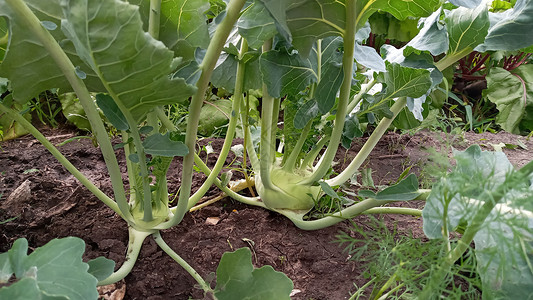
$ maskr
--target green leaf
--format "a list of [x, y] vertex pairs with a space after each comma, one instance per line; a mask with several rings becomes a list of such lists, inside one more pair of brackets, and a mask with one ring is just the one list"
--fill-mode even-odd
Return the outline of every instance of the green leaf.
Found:
[[445, 21], [449, 37], [449, 50], [448, 55], [458, 53], [465, 51], [469, 52], [484, 41], [488, 31], [489, 27], [488, 9], [486, 5], [481, 5], [473, 9], [462, 7], [453, 10], [447, 14]]
[[143, 146], [146, 153], [153, 155], [170, 157], [177, 156], [183, 156], [187, 155], [189, 151], [187, 147], [183, 142], [171, 140], [168, 132], [164, 135], [158, 133], [148, 136], [143, 142]]
[[1, 253], [0, 256], [0, 284], [5, 283], [9, 282], [8, 281], [11, 277], [14, 271], [13, 270], [10, 261], [9, 253], [5, 252], [7, 253]]
[[292, 36], [292, 43], [303, 56], [307, 56], [316, 40], [325, 38], [329, 36], [343, 36], [345, 30], [346, 14], [344, 1], [320, 0], [293, 0], [287, 2], [286, 21]]
[[118, 106], [124, 109], [123, 114], [129, 114], [138, 123], [152, 108], [157, 106], [176, 103], [184, 103], [195, 91], [195, 87], [186, 84], [184, 80], [180, 78], [169, 79], [168, 75], [172, 71], [173, 53], [160, 42], [154, 39], [142, 30], [142, 23], [137, 7], [118, 0], [111, 1], [99, 0], [94, 1], [82, 0], [74, 0], [63, 4], [65, 19], [62, 23], [63, 30], [75, 46], [78, 54], [88, 64], [107, 86], [107, 90]]
[[99, 107], [107, 118], [116, 129], [121, 130], [128, 130], [129, 126], [126, 118], [117, 105], [114, 101], [113, 98], [106, 94], [98, 94], [94, 97], [96, 98], [96, 102]]
[[533, 44], [533, 40], [531, 37], [531, 33], [533, 30], [533, 0], [518, 0], [512, 9], [497, 13], [489, 13], [491, 27], [490, 28], [483, 44], [476, 48], [477, 51], [483, 52], [491, 50], [508, 50], [512, 51], [527, 47]]
[[320, 181], [318, 182], [322, 190], [325, 194], [329, 196], [333, 199], [339, 199], [339, 195], [335, 192], [329, 184], [324, 181]]
[[221, 300], [246, 299], [268, 300], [273, 299], [290, 299], [290, 294], [293, 288], [292, 282], [285, 274], [276, 271], [270, 266], [264, 266], [254, 270], [251, 259], [251, 251], [247, 248], [242, 248], [232, 252], [227, 252], [223, 254], [217, 269], [217, 284], [215, 290], [215, 296]]
[[512, 133], [519, 133], [520, 124], [526, 113], [526, 109], [533, 109], [533, 65], [527, 64], [514, 69], [510, 72], [502, 68], [496, 67], [492, 67], [487, 77], [487, 90], [484, 91], [484, 95], [492, 102], [495, 103], [499, 112], [495, 121], [505, 130]]
[[104, 257], [98, 257], [96, 258], [91, 260], [86, 263], [89, 265], [88, 273], [95, 277], [98, 281], [104, 280], [105, 279], [109, 277], [114, 271], [115, 266], [115, 262], [112, 260], [108, 259]]
[[432, 55], [436, 56], [445, 52], [449, 47], [449, 46], [446, 28], [439, 23], [440, 16], [442, 10], [439, 9], [425, 19], [421, 19], [420, 26], [419, 24], [420, 29], [419, 33], [412, 39], [401, 49], [406, 49], [413, 48], [420, 51], [429, 51]]
[[424, 232], [430, 239], [442, 238], [442, 230], [446, 224], [448, 231], [452, 231], [460, 224], [462, 220], [471, 220], [476, 210], [477, 206], [468, 201], [467, 198], [477, 199], [481, 201], [487, 201], [486, 192], [496, 189], [499, 185], [505, 181], [506, 174], [514, 169], [513, 167], [503, 152], [494, 152], [482, 151], [478, 145], [473, 145], [463, 152], [455, 151], [454, 156], [456, 160], [456, 166], [452, 172], [433, 187], [431, 193], [426, 201], [426, 205], [423, 210], [424, 227]]
[[304, 103], [297, 111], [294, 117], [294, 127], [297, 129], [302, 129], [306, 126], [309, 121], [313, 119], [318, 115], [319, 111], [318, 105], [316, 100], [312, 99]]
[[[27, 29], [27, 25], [23, 19], [19, 18], [4, 1], [0, 1], [0, 16], [7, 16], [10, 21], [10, 43], [0, 68], [0, 77], [10, 78], [15, 100], [22, 104], [37, 96], [42, 92], [56, 87], [63, 92], [73, 91], [70, 85], [40, 41]], [[61, 30], [48, 31], [59, 43], [74, 65], [78, 66], [78, 70], [86, 74], [84, 82], [90, 91], [103, 92], [106, 90], [96, 75], [77, 55], [72, 44]], [[38, 18], [42, 21], [52, 22], [59, 26], [63, 17], [63, 13], [59, 4], [59, 0], [44, 1], [36, 0], [25, 0], [26, 3]]]
[[225, 99], [220, 99], [213, 102], [210, 102], [202, 107], [200, 114], [200, 118], [198, 128], [198, 133], [204, 136], [210, 136], [217, 128], [227, 124], [231, 115], [232, 109], [232, 101]]
[[416, 199], [420, 195], [417, 177], [415, 174], [411, 174], [405, 178], [398, 183], [384, 189], [376, 194], [375, 198], [376, 200], [391, 201], [408, 201]]
[[[329, 112], [335, 103], [338, 91], [342, 83], [343, 79], [342, 57], [343, 55], [339, 49], [343, 45], [341, 37], [329, 37], [322, 40], [320, 44], [321, 46], [320, 53], [321, 51], [321, 61], [316, 63], [321, 63], [321, 67], [322, 69], [318, 84], [315, 91], [315, 97], [321, 114], [325, 114]], [[317, 46], [312, 49], [318, 51]], [[318, 55], [313, 55], [312, 58], [317, 57], [318, 59]]]
[[196, 83], [199, 79], [201, 75], [201, 70], [197, 61], [193, 60], [192, 60], [187, 63], [180, 66], [172, 76], [173, 78], [175, 77], [180, 78], [184, 78], [187, 84], [193, 85], [197, 84]]
[[418, 69], [401, 66], [400, 64], [386, 62], [387, 72], [383, 73], [378, 79], [386, 86], [381, 92], [375, 95], [375, 99], [371, 101], [369, 106], [364, 108], [359, 114], [362, 114], [377, 110], [385, 103], [393, 99], [400, 97], [411, 97], [416, 98], [426, 94], [432, 85], [432, 81], [430, 75], [430, 71], [423, 69]]
[[469, 8], [474, 8], [481, 4], [482, 0], [450, 0], [449, 2], [456, 6], [461, 6]]
[[[502, 219], [497, 214], [493, 213], [484, 224], [483, 228], [474, 236], [475, 249], [475, 253], [477, 261], [477, 271], [480, 275], [483, 288], [483, 299], [495, 299], [499, 297], [506, 299], [529, 299], [533, 297], [533, 270], [530, 263], [533, 261], [533, 239], [532, 241], [533, 226], [522, 228], [515, 228], [518, 226], [509, 226], [509, 220]], [[525, 215], [519, 216], [511, 216], [516, 219], [511, 222], [516, 224], [520, 222], [533, 224], [533, 211], [520, 208], [530, 215], [528, 219]], [[533, 196], [530, 196], [528, 201], [533, 201]], [[533, 195], [533, 190], [530, 190], [528, 194]]]
[[159, 35], [159, 39], [170, 49], [174, 51], [175, 56], [180, 56], [187, 60], [192, 60], [194, 56], [194, 52], [197, 47], [206, 49], [210, 40], [207, 24], [207, 18], [204, 13], [210, 8], [209, 0], [163, 0], [161, 3], [161, 23]]
[[389, 13], [399, 20], [404, 20], [410, 17], [427, 17], [437, 9], [441, 4], [441, 2], [437, 0], [423, 0], [401, 1], [378, 0], [376, 1], [368, 0], [357, 1], [356, 5], [359, 12], [357, 27], [362, 27], [371, 15], [377, 11], [383, 11]]
[[8, 26], [5, 18], [1, 17], [0, 18], [0, 63], [1, 63], [4, 57], [7, 45], [8, 33]]
[[259, 49], [265, 41], [273, 37], [277, 32], [275, 21], [269, 13], [266, 7], [259, 1], [255, 1], [242, 15], [237, 22], [239, 34], [246, 39], [251, 48]]
[[[222, 63], [217, 66], [213, 72], [211, 79], [213, 85], [219, 88], [221, 87], [230, 92], [234, 91], [236, 77], [236, 73], [238, 65], [238, 57], [232, 54], [223, 54], [221, 55]], [[262, 85], [261, 75], [258, 57], [258, 53], [252, 52], [248, 52], [248, 61], [245, 66], [244, 85], [244, 90], [260, 89]]]
[[274, 50], [263, 53], [260, 58], [260, 67], [264, 82], [267, 86], [269, 94], [274, 97], [278, 98], [288, 94], [295, 95], [306, 88], [311, 83], [317, 81], [317, 75], [309, 58], [305, 59], [296, 53], [289, 53], [284, 49], [279, 50]]
[[353, 140], [357, 137], [361, 137], [363, 136], [363, 132], [360, 127], [360, 124], [356, 113], [351, 115], [350, 114], [345, 117], [345, 121], [342, 136], [342, 144], [345, 149], [349, 149]]
[[[45, 245], [36, 249], [28, 256], [28, 242], [24, 239], [18, 239], [8, 252], [11, 266], [18, 281], [7, 288], [0, 289], [0, 298], [5, 299], [96, 299], [98, 295], [96, 288], [97, 279], [87, 272], [89, 266], [81, 260], [86, 244], [81, 239], [74, 237], [65, 238], [52, 240]], [[30, 298], [24, 298], [27, 292], [32, 294]], [[1, 256], [5, 259], [5, 253]], [[4, 298], [5, 294], [10, 297]]]
[[357, 43], [356, 42], [354, 50], [354, 58], [356, 62], [376, 72], [385, 72], [386, 70], [385, 62], [384, 61], [374, 48], [368, 46], [364, 46]]
[[[37, 284], [37, 280], [28, 277], [22, 279], [11, 285], [6, 287], [0, 288], [0, 299], [12, 299], [16, 300], [29, 299], [42, 299], [43, 296]], [[64, 297], [62, 298], [53, 298], [56, 299], [69, 299]], [[49, 297], [45, 299], [50, 299]]]

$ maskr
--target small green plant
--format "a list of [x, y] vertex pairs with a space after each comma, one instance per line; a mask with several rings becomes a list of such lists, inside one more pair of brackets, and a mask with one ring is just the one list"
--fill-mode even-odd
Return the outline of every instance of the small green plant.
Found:
[[[356, 299], [364, 294], [367, 299], [403, 299], [419, 294], [425, 285], [432, 266], [437, 263], [444, 250], [441, 242], [435, 241], [424, 242], [418, 238], [398, 233], [396, 227], [391, 230], [385, 226], [382, 220], [371, 217], [369, 222], [365, 222], [364, 227], [353, 223], [349, 232], [340, 232], [334, 241], [344, 248], [350, 259], [363, 264], [364, 268], [363, 278], [367, 279], [367, 284], [357, 289], [350, 299]], [[457, 282], [452, 282], [436, 294], [452, 299], [475, 299], [480, 297], [480, 280], [475, 271], [475, 258], [468, 251], [462, 260], [451, 268], [450, 272]], [[473, 274], [473, 276], [467, 276], [462, 274]]]

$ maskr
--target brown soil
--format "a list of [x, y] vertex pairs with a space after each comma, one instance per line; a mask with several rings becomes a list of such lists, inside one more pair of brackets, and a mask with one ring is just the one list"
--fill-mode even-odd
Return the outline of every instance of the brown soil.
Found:
[[[347, 221], [322, 230], [310, 232], [300, 230], [284, 217], [263, 209], [246, 206], [227, 198], [206, 208], [188, 214], [179, 226], [161, 232], [167, 243], [205, 278], [215, 271], [222, 254], [240, 247], [250, 247], [253, 252], [253, 263], [258, 267], [267, 264], [284, 273], [293, 280], [295, 289], [293, 299], [347, 299], [355, 289], [353, 285], [362, 286], [366, 281], [363, 276], [363, 266], [351, 260], [334, 241], [338, 231], [350, 231], [351, 226]], [[73, 236], [81, 237], [86, 243], [86, 259], [102, 256], [112, 259], [120, 266], [124, 258], [128, 238], [126, 224], [85, 189], [31, 136], [0, 143], [0, 221], [18, 217], [0, 226], [0, 253], [8, 250], [17, 238], [27, 237], [30, 247], [39, 247], [54, 238]], [[412, 165], [412, 171], [420, 175], [422, 183], [430, 183], [424, 168], [428, 161], [428, 148], [450, 151], [450, 144], [461, 150], [474, 143], [482, 143], [486, 149], [494, 149], [491, 145], [501, 143], [518, 144], [518, 138], [529, 149], [533, 149], [533, 142], [507, 133], [478, 135], [467, 133], [463, 136], [440, 136], [427, 132], [420, 132], [414, 135], [390, 133], [383, 138], [363, 167], [372, 169], [375, 185], [393, 183], [405, 169]], [[132, 272], [125, 280], [126, 294], [124, 299], [177, 299], [202, 298], [202, 293], [194, 287], [196, 283], [181, 267], [159, 249], [152, 239], [148, 238], [143, 246], [139, 259]], [[105, 192], [111, 196], [111, 190], [102, 156], [89, 139], [82, 139], [59, 147], [65, 156]], [[400, 234], [412, 234], [423, 239], [422, 220], [408, 216], [395, 215], [382, 217], [389, 228], [398, 227]], [[531, 151], [519, 147], [514, 150], [504, 149], [512, 163], [519, 167], [533, 159]], [[352, 160], [363, 142], [354, 142], [352, 149], [338, 151], [336, 171]], [[75, 135], [67, 130], [46, 130], [46, 135], [56, 144]], [[179, 162], [175, 162], [169, 175], [170, 192], [177, 191], [180, 181]], [[6, 205], [8, 196], [21, 185], [22, 195], [17, 202]], [[221, 219], [215, 226], [205, 222], [210, 216]], [[367, 217], [358, 217], [353, 220], [363, 227]], [[221, 146], [221, 140], [210, 140], [215, 150]], [[414, 202], [402, 205], [421, 208], [424, 203]], [[197, 185], [201, 184], [203, 176], [197, 174], [194, 179]], [[213, 187], [207, 196], [217, 195], [218, 191]], [[217, 157], [211, 153], [208, 161], [212, 164]]]

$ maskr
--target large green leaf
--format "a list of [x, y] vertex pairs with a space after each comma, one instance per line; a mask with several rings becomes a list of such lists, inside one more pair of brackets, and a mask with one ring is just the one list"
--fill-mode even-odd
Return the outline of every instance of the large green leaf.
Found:
[[260, 1], [256, 1], [242, 14], [237, 23], [239, 34], [245, 38], [251, 48], [259, 49], [265, 41], [273, 37], [277, 32], [275, 21], [268, 12], [265, 6]]
[[293, 0], [289, 2], [286, 13], [288, 27], [290, 28], [293, 44], [304, 56], [308, 54], [315, 41], [330, 36], [343, 36], [345, 31], [346, 11], [344, 1], [326, 0]]
[[446, 17], [445, 20], [449, 37], [449, 54], [461, 53], [463, 51], [471, 52], [478, 45], [484, 42], [489, 27], [488, 8], [484, 5], [480, 5], [479, 7], [472, 9], [464, 7], [460, 7], [449, 12]]
[[[331, 110], [335, 103], [338, 91], [342, 83], [344, 74], [342, 66], [342, 53], [339, 49], [343, 46], [342, 38], [338, 37], [329, 37], [322, 40], [320, 44], [321, 46], [321, 72], [318, 84], [316, 88], [315, 95], [319, 110], [322, 114], [326, 114]], [[314, 51], [318, 51], [317, 47], [314, 47]], [[311, 56], [315, 58], [319, 56]]]
[[[24, 103], [45, 90], [58, 88], [63, 92], [72, 91], [70, 85], [42, 44], [27, 28], [27, 24], [13, 12], [4, 0], [0, 0], [0, 16], [8, 16], [10, 24], [10, 42], [4, 60], [0, 66], [0, 76], [10, 78], [15, 100], [20, 103]], [[69, 57], [73, 64], [86, 74], [85, 83], [91, 91], [104, 92], [105, 90], [100, 80], [92, 70], [78, 57], [72, 44], [59, 28], [63, 14], [59, 5], [59, 0], [44, 1], [36, 0], [27, 0], [26, 3], [38, 18], [42, 21], [51, 22], [56, 25], [57, 29], [49, 31], [60, 44]]]
[[[514, 168], [503, 152], [494, 152], [482, 151], [479, 146], [475, 145], [462, 152], [455, 151], [454, 154], [457, 164], [453, 172], [434, 186], [427, 200], [423, 211], [424, 225], [423, 224], [425, 235], [432, 239], [442, 238], [442, 229], [445, 225], [450, 231], [455, 229], [462, 220], [470, 220], [475, 212], [475, 206], [468, 201], [467, 198], [480, 198], [486, 190], [490, 191], [496, 189], [505, 179], [506, 174]], [[479, 200], [485, 201], [488, 199], [480, 199]]]
[[411, 48], [422, 51], [428, 51], [435, 56], [445, 52], [449, 46], [446, 29], [439, 23], [441, 12], [440, 8], [431, 15], [420, 22], [420, 31], [403, 49], [409, 50]]
[[[279, 32], [289, 41], [292, 39], [292, 43], [305, 57], [309, 52], [317, 39], [322, 39], [328, 36], [343, 36], [345, 31], [346, 17], [346, 6], [344, 0], [261, 0], [275, 21]], [[379, 10], [391, 13], [395, 17], [401, 21], [409, 17], [423, 17], [428, 16], [441, 5], [439, 0], [422, 0], [400, 1], [376, 0], [364, 0], [362, 1], [356, 1], [356, 11], [359, 13], [356, 20], [358, 29], [363, 27], [370, 16], [375, 12]]]
[[415, 199], [420, 195], [419, 190], [418, 182], [417, 178], [415, 174], [411, 174], [402, 180], [398, 183], [376, 193], [370, 190], [363, 190], [359, 191], [359, 195], [366, 197], [370, 197], [377, 200], [388, 201], [409, 201]]
[[147, 137], [143, 142], [143, 146], [146, 153], [153, 155], [168, 157], [179, 156], [183, 156], [187, 155], [189, 151], [187, 147], [183, 142], [171, 139], [170, 134], [168, 132], [164, 135], [157, 133], [153, 134]]
[[[5, 260], [7, 254], [9, 258], [11, 271], [4, 263], [3, 274], [14, 274], [19, 280], [8, 287], [0, 289], [0, 298], [5, 299], [95, 299], [99, 296], [96, 289], [97, 279], [88, 272], [89, 266], [81, 260], [86, 244], [81, 239], [73, 237], [51, 240], [45, 245], [36, 249], [28, 256], [28, 243], [24, 238], [16, 241], [8, 252], [1, 255], [0, 262]], [[32, 295], [27, 298], [22, 295]]]
[[262, 300], [279, 299], [290, 299], [290, 294], [293, 288], [292, 282], [285, 274], [276, 271], [270, 266], [264, 266], [254, 270], [251, 259], [251, 251], [247, 248], [242, 248], [232, 252], [228, 252], [224, 253], [217, 269], [217, 283], [215, 291], [215, 296], [221, 300], [246, 299]]
[[499, 13], [489, 13], [490, 21], [490, 27], [484, 43], [475, 49], [482, 52], [492, 50], [516, 50], [530, 46], [533, 44], [533, 39], [531, 34], [533, 31], [533, 0], [518, 0], [512, 9]]
[[425, 69], [417, 69], [403, 66], [397, 63], [392, 63], [386, 62], [386, 66], [387, 72], [383, 73], [378, 77], [379, 81], [385, 85], [384, 89], [373, 97], [370, 105], [364, 107], [360, 113], [367, 113], [377, 109], [385, 103], [399, 97], [420, 97], [428, 92], [432, 84], [429, 70]]
[[[487, 90], [484, 91], [484, 95], [492, 102], [496, 104], [499, 113], [496, 119], [497, 123], [505, 130], [512, 133], [519, 133], [520, 126], [527, 109], [533, 109], [533, 65], [527, 64], [519, 67], [511, 71], [508, 71], [502, 68], [495, 67], [491, 69], [487, 77]], [[525, 128], [529, 128], [533, 131], [533, 124], [523, 124]]]
[[94, 1], [82, 0], [72, 0], [62, 4], [66, 19], [62, 23], [64, 32], [73, 42], [82, 59], [95, 71], [106, 85], [109, 93], [121, 109], [124, 115], [129, 115], [137, 123], [155, 106], [177, 103], [183, 103], [195, 90], [194, 86], [187, 85], [183, 79], [179, 78], [169, 79], [174, 54], [160, 42], [154, 39], [142, 30], [142, 23], [137, 7], [118, 0], [111, 1], [99, 0]]
[[163, 41], [167, 47], [174, 51], [175, 55], [184, 57], [187, 60], [191, 60], [194, 56], [195, 47], [207, 48], [210, 40], [207, 24], [207, 19], [204, 13], [210, 8], [209, 0], [163, 0], [161, 3], [161, 29], [159, 35], [159, 40]]
[[[219, 88], [221, 87], [230, 92], [233, 92], [235, 87], [236, 75], [239, 61], [237, 56], [233, 54], [223, 53], [220, 58], [223, 61], [215, 68], [211, 77], [211, 82], [214, 86]], [[244, 87], [244, 91], [251, 90], [260, 89], [262, 85], [261, 73], [259, 64], [258, 53], [248, 52], [249, 56], [254, 56], [245, 64]]]
[[[423, 211], [424, 231], [429, 238], [436, 239], [442, 238], [445, 225], [449, 232], [455, 230], [458, 226], [467, 227], [471, 224], [473, 217], [482, 207], [484, 203], [499, 197], [500, 201], [485, 219], [474, 237], [477, 266], [483, 285], [483, 299], [530, 299], [533, 291], [533, 270], [529, 262], [533, 257], [533, 186], [530, 180], [511, 182], [506, 180], [514, 169], [503, 152], [491, 152], [483, 151], [476, 145], [463, 152], [454, 152], [457, 163], [455, 169], [434, 186]], [[503, 195], [494, 193], [503, 183], [507, 186]]]
[[310, 58], [304, 58], [297, 53], [289, 53], [284, 49], [279, 50], [274, 50], [263, 53], [260, 58], [260, 67], [264, 82], [267, 86], [269, 94], [274, 97], [281, 97], [287, 94], [294, 95], [303, 90], [311, 83], [317, 81], [317, 74], [313, 68], [313, 64]]

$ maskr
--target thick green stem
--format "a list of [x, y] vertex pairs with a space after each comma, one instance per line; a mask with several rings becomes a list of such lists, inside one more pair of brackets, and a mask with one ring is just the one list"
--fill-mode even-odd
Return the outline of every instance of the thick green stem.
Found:
[[[377, 200], [372, 198], [368, 198], [329, 216], [320, 219], [309, 221], [302, 220], [303, 214], [289, 210], [273, 210], [287, 217], [298, 227], [305, 230], [316, 230], [325, 228], [335, 224], [362, 214], [392, 213], [397, 214], [405, 214], [417, 217], [421, 215], [421, 211], [417, 209], [388, 207], [381, 207], [381, 206], [396, 201], [389, 201]], [[428, 196], [431, 190], [419, 190], [419, 196], [415, 200], [425, 200]]]
[[455, 63], [463, 57], [467, 55], [472, 52], [472, 48], [466, 48], [456, 53], [447, 54], [444, 58], [443, 58], [436, 63], [435, 64], [438, 70], [442, 71]]
[[17, 0], [7, 0], [8, 5], [16, 12], [19, 18], [25, 20], [26, 30], [30, 31], [37, 37], [71, 85], [78, 97], [100, 147], [103, 156], [107, 166], [116, 202], [122, 214], [121, 216], [128, 221], [132, 220], [122, 181], [122, 176], [113, 147], [95, 104], [82, 80], [76, 74], [74, 66], [63, 50], [47, 30], [43, 28], [39, 20], [26, 5], [23, 1]]
[[[241, 115], [241, 124], [243, 129], [244, 139], [244, 144], [245, 150], [248, 155], [252, 168], [255, 172], [259, 172], [260, 168], [260, 164], [259, 159], [254, 147], [249, 126], [249, 115], [248, 115], [250, 107], [249, 100], [249, 96], [247, 93], [246, 100], [244, 106], [243, 112]], [[243, 163], [247, 163], [244, 160]]]
[[292, 150], [288, 158], [285, 162], [283, 166], [283, 169], [288, 172], [292, 171], [295, 168], [298, 157], [306, 140], [311, 128], [313, 122], [309, 121], [302, 131], [300, 135], [296, 144]]
[[347, 112], [349, 113], [352, 112], [359, 103], [363, 97], [377, 82], [375, 79], [371, 81], [368, 84], [364, 85], [357, 95], [351, 100], [347, 108]]
[[212, 73], [229, 34], [240, 15], [240, 11], [246, 1], [244, 0], [231, 0], [227, 6], [226, 11], [226, 15], [218, 27], [209, 45], [201, 65], [199, 66], [202, 71], [201, 75], [197, 83], [197, 92], [193, 95], [189, 109], [189, 117], [187, 125], [185, 143], [190, 152], [183, 158], [182, 177], [179, 199], [176, 212], [172, 219], [166, 226], [171, 227], [181, 222], [187, 210], [191, 190], [194, 160], [195, 148], [198, 125], [201, 109], [205, 95]]
[[[268, 92], [266, 84], [263, 84], [262, 93], [263, 95], [261, 109], [261, 131], [260, 154], [260, 173], [261, 181], [265, 189], [277, 190], [271, 179], [270, 174], [274, 157], [275, 147], [275, 142], [272, 141], [276, 136], [272, 134], [275, 130], [273, 127], [273, 116], [275, 101], [273, 97]], [[272, 40], [268, 40], [263, 47], [263, 52], [269, 51], [272, 46]]]
[[120, 268], [107, 278], [97, 283], [100, 286], [112, 284], [125, 278], [131, 271], [137, 260], [141, 248], [144, 241], [149, 235], [155, 233], [152, 231], [148, 232], [144, 231], [139, 231], [130, 227], [128, 228], [129, 234], [128, 249], [124, 263], [122, 264]]
[[310, 221], [306, 221], [302, 219], [303, 215], [290, 210], [274, 210], [287, 217], [299, 228], [305, 230], [316, 230], [325, 228], [361, 214], [369, 209], [383, 205], [383, 201], [372, 199], [367, 199], [360, 202], [342, 210], [342, 211], [320, 219]]
[[344, 125], [350, 94], [353, 71], [354, 58], [353, 56], [355, 44], [356, 22], [357, 15], [356, 6], [356, 0], [346, 0], [346, 24], [345, 33], [343, 37], [344, 41], [343, 66], [343, 82], [341, 86], [337, 108], [334, 126], [328, 146], [320, 163], [312, 175], [303, 180], [300, 184], [309, 185], [316, 182], [326, 175], [331, 166], [338, 148], [342, 136]]
[[129, 185], [130, 203], [134, 203], [138, 199], [137, 190], [136, 175], [137, 177], [138, 172], [133, 163], [128, 157], [134, 152], [134, 147], [128, 142], [129, 138], [129, 133], [125, 131], [121, 131], [122, 139], [122, 143], [128, 143], [124, 145], [124, 151], [126, 163], [128, 178]]
[[36, 129], [33, 125], [17, 112], [0, 103], [0, 112], [4, 113], [24, 127], [31, 134], [73, 175], [77, 179], [92, 193], [120, 216], [124, 218], [123, 214], [116, 203], [106, 195], [88, 179], [64, 156], [61, 153], [52, 143], [48, 141], [44, 135]]
[[170, 248], [162, 238], [159, 231], [152, 234], [155, 241], [163, 251], [169, 255], [173, 259], [184, 269], [194, 278], [205, 293], [212, 293], [213, 291], [205, 280], [184, 260], [174, 251]]
[[311, 166], [317, 157], [324, 146], [328, 143], [330, 136], [323, 136], [316, 145], [305, 157], [302, 163], [302, 167], [306, 167]]
[[351, 163], [337, 176], [325, 181], [331, 186], [336, 186], [340, 185], [350, 179], [353, 174], [354, 174], [367, 158], [376, 145], [392, 123], [394, 119], [398, 114], [402, 110], [406, 104], [406, 98], [402, 97], [395, 102], [391, 108], [393, 114], [393, 118], [383, 118], [378, 125]]
[[221, 171], [224, 165], [232, 144], [235, 133], [237, 122], [239, 118], [241, 104], [243, 96], [244, 79], [245, 73], [245, 64], [241, 59], [248, 50], [248, 43], [243, 39], [241, 44], [240, 55], [240, 59], [237, 70], [235, 87], [233, 99], [231, 116], [229, 122], [224, 143], [214, 167], [202, 185], [189, 200], [188, 208], [194, 206], [209, 189]]
[[161, 0], [150, 0], [150, 8], [149, 17], [148, 32], [150, 35], [156, 39], [159, 39], [160, 21], [160, 16]]

